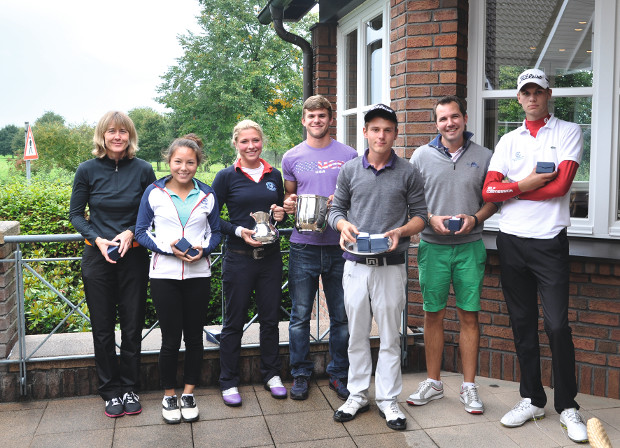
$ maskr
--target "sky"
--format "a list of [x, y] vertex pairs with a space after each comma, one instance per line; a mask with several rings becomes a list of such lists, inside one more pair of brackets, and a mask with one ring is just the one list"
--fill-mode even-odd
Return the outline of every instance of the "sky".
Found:
[[107, 110], [128, 111], [137, 107], [150, 107], [160, 112], [167, 110], [154, 100], [161, 78], [183, 53], [176, 37], [190, 30], [196, 33], [200, 31], [196, 18], [201, 10], [197, 0], [0, 0], [0, 128], [10, 124], [22, 127], [26, 121], [32, 123], [46, 111], [52, 111], [64, 117], [67, 124], [95, 124]]

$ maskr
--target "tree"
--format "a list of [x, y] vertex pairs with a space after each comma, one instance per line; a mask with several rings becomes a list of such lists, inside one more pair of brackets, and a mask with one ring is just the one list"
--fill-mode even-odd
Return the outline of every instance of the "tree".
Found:
[[65, 125], [65, 118], [51, 111], [47, 111], [35, 121], [34, 125], [40, 125], [56, 123], [63, 125]]
[[12, 155], [18, 149], [13, 146], [13, 142], [16, 137], [22, 135], [22, 144], [24, 143], [23, 134], [17, 126], [13, 125], [8, 125], [1, 129], [0, 130], [0, 155]]
[[[158, 90], [161, 95], [157, 100], [173, 110], [171, 119], [178, 134], [194, 132], [204, 138], [207, 155], [214, 161], [221, 161], [227, 164], [234, 160], [234, 152], [230, 146], [230, 139], [233, 127], [240, 119], [249, 118], [261, 124], [269, 138], [263, 154], [276, 153], [280, 155], [302, 139], [302, 128], [300, 124], [302, 97], [302, 76], [301, 51], [295, 46], [280, 39], [272, 28], [259, 24], [253, 8], [256, 2], [248, 0], [202, 0], [203, 9], [198, 21], [203, 31], [200, 35], [191, 33], [178, 38], [185, 52], [163, 77], [163, 81]], [[304, 37], [308, 35], [309, 24], [317, 20], [314, 15], [308, 15], [302, 21], [292, 26], [291, 31]]]
[[132, 109], [128, 114], [134, 123], [139, 139], [139, 157], [150, 162], [159, 162], [162, 158], [162, 151], [164, 151], [173, 139], [169, 124], [167, 118], [151, 108], [146, 107]]
[[33, 165], [33, 169], [49, 169], [57, 167], [73, 172], [81, 162], [89, 159], [93, 157], [91, 153], [93, 146], [92, 140], [94, 132], [94, 128], [85, 124], [66, 126], [59, 121], [50, 121], [40, 124], [38, 119], [32, 129], [37, 147], [39, 158]]

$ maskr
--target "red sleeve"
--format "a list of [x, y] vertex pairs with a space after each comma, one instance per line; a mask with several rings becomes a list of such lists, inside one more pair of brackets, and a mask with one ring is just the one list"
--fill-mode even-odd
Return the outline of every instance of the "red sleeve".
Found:
[[577, 162], [570, 160], [564, 160], [559, 165], [557, 170], [558, 174], [556, 178], [544, 186], [540, 188], [523, 193], [519, 195], [519, 199], [526, 200], [539, 201], [564, 196], [569, 191], [579, 166]]
[[483, 187], [482, 196], [484, 202], [493, 202], [495, 203], [502, 202], [521, 194], [518, 186], [518, 182], [504, 183], [503, 180], [505, 176], [502, 173], [494, 171], [488, 171]]

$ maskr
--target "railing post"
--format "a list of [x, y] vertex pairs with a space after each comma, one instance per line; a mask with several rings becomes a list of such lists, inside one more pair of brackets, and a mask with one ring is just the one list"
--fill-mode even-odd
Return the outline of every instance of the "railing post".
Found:
[[[20, 231], [19, 222], [15, 221], [0, 221], [0, 359], [7, 359], [18, 339], [18, 301], [16, 272], [19, 271], [15, 265], [15, 254], [16, 244], [5, 242], [4, 238], [8, 235], [18, 235]], [[3, 375], [6, 379], [0, 386], [0, 398], [9, 399], [16, 399], [9, 390], [8, 375]]]

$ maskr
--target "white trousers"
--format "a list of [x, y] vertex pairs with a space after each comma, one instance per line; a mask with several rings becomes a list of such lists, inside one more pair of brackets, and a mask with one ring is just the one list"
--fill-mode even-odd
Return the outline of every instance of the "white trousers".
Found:
[[344, 269], [343, 280], [345, 309], [347, 314], [350, 337], [348, 351], [349, 360], [348, 383], [350, 398], [363, 404], [367, 403], [372, 371], [372, 362], [370, 344], [370, 334], [373, 315], [378, 327], [380, 340], [380, 346], [375, 374], [375, 397], [378, 407], [383, 410], [396, 400], [402, 389], [400, 334], [401, 314], [406, 304], [405, 290], [407, 279], [406, 264], [376, 267], [350, 261], [346, 261]]

